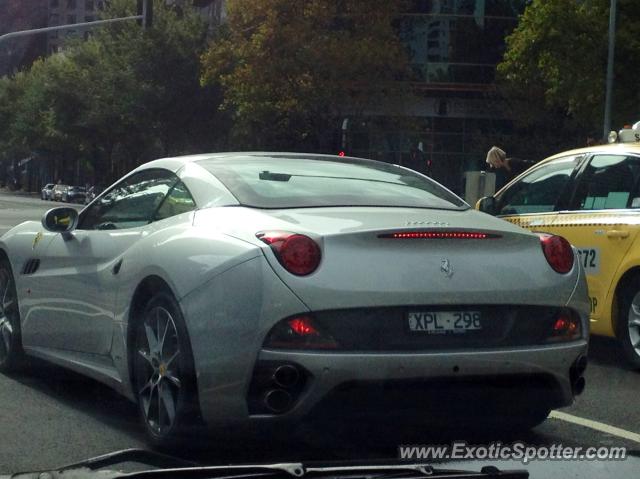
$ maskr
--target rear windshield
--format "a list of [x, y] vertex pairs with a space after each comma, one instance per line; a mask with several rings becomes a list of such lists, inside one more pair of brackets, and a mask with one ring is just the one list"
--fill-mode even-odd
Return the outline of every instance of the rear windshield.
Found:
[[231, 157], [202, 160], [198, 163], [216, 176], [243, 205], [260, 208], [287, 208], [345, 206], [381, 206], [450, 209], [465, 209], [469, 207], [458, 197], [430, 179], [406, 169], [389, 164], [367, 160], [345, 159], [256, 156], [252, 157]]

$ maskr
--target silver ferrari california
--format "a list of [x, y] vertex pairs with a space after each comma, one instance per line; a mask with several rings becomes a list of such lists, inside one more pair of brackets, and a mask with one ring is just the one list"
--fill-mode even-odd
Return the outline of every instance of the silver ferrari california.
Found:
[[147, 435], [154, 444], [170, 444], [196, 420], [213, 429], [259, 425], [273, 428], [326, 414], [347, 419], [355, 415], [421, 418], [487, 417], [515, 427], [532, 427], [544, 420], [551, 409], [568, 405], [584, 388], [589, 304], [583, 272], [571, 246], [562, 237], [533, 233], [469, 208], [464, 201], [428, 177], [402, 167], [359, 158], [283, 153], [224, 153], [161, 159], [140, 166], [102, 193], [79, 213], [69, 207], [53, 208], [38, 222], [24, 222], [0, 238], [0, 370], [8, 373], [25, 364], [26, 356], [38, 357], [106, 383], [137, 403]]

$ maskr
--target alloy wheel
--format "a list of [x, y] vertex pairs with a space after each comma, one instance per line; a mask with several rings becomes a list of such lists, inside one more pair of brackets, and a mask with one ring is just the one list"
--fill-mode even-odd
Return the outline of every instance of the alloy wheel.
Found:
[[13, 279], [11, 273], [5, 269], [0, 269], [0, 363], [4, 363], [10, 356], [12, 351], [13, 337], [14, 332], [13, 325], [11, 320], [13, 309], [15, 305], [15, 299], [13, 283]]
[[180, 345], [177, 328], [173, 317], [167, 309], [161, 306], [156, 306], [148, 311], [142, 324], [138, 331], [136, 349], [136, 384], [141, 410], [147, 425], [154, 434], [161, 437], [169, 434], [175, 424], [179, 405], [179, 399], [182, 383], [180, 376]]
[[635, 353], [640, 359], [640, 291], [634, 295], [631, 303], [631, 307], [629, 308], [627, 325], [629, 341], [631, 346], [635, 352]]

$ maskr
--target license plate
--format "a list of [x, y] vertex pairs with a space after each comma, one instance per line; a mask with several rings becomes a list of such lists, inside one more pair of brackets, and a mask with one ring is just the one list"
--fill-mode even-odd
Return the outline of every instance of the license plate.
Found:
[[409, 331], [414, 332], [423, 332], [429, 334], [444, 334], [453, 333], [455, 334], [464, 333], [471, 330], [482, 330], [482, 322], [481, 313], [477, 311], [415, 311], [408, 313], [408, 323]]

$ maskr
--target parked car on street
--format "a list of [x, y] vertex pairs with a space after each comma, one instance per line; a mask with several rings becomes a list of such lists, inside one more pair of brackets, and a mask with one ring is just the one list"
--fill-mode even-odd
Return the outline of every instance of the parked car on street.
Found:
[[78, 186], [68, 186], [63, 192], [61, 197], [61, 201], [65, 202], [74, 203], [85, 203], [86, 193], [86, 188]]
[[56, 184], [52, 190], [51, 196], [51, 200], [56, 201], [62, 201], [63, 195], [68, 187], [68, 185], [60, 184]]
[[617, 338], [631, 364], [640, 369], [640, 235], [640, 122], [630, 128], [621, 130], [619, 134], [613, 133], [612, 138], [620, 137], [621, 142], [595, 146], [563, 152], [542, 161], [516, 178], [493, 196], [478, 200], [477, 208], [532, 231], [562, 235], [577, 248], [580, 260], [587, 276], [590, 298], [590, 321], [592, 334]]
[[48, 183], [42, 188], [41, 193], [41, 199], [44, 200], [51, 200], [52, 191], [55, 185], [54, 183]]
[[[587, 347], [589, 303], [582, 264], [566, 239], [548, 234], [539, 235], [472, 209], [464, 201], [428, 177], [403, 167], [359, 158], [292, 153], [220, 153], [161, 159], [142, 165], [117, 182], [80, 213], [66, 206], [49, 210], [41, 221], [24, 222], [0, 237], [0, 293], [9, 307], [0, 316], [0, 370], [11, 371], [26, 354], [44, 358], [107, 383], [138, 404], [139, 417], [152, 444], [170, 445], [195, 416], [217, 431], [238, 426], [279, 428], [325, 412], [341, 418], [386, 416], [411, 421], [426, 417], [467, 426], [474, 422], [527, 430], [545, 420], [551, 409], [568, 406], [583, 389]], [[456, 413], [444, 413], [452, 405]]]

